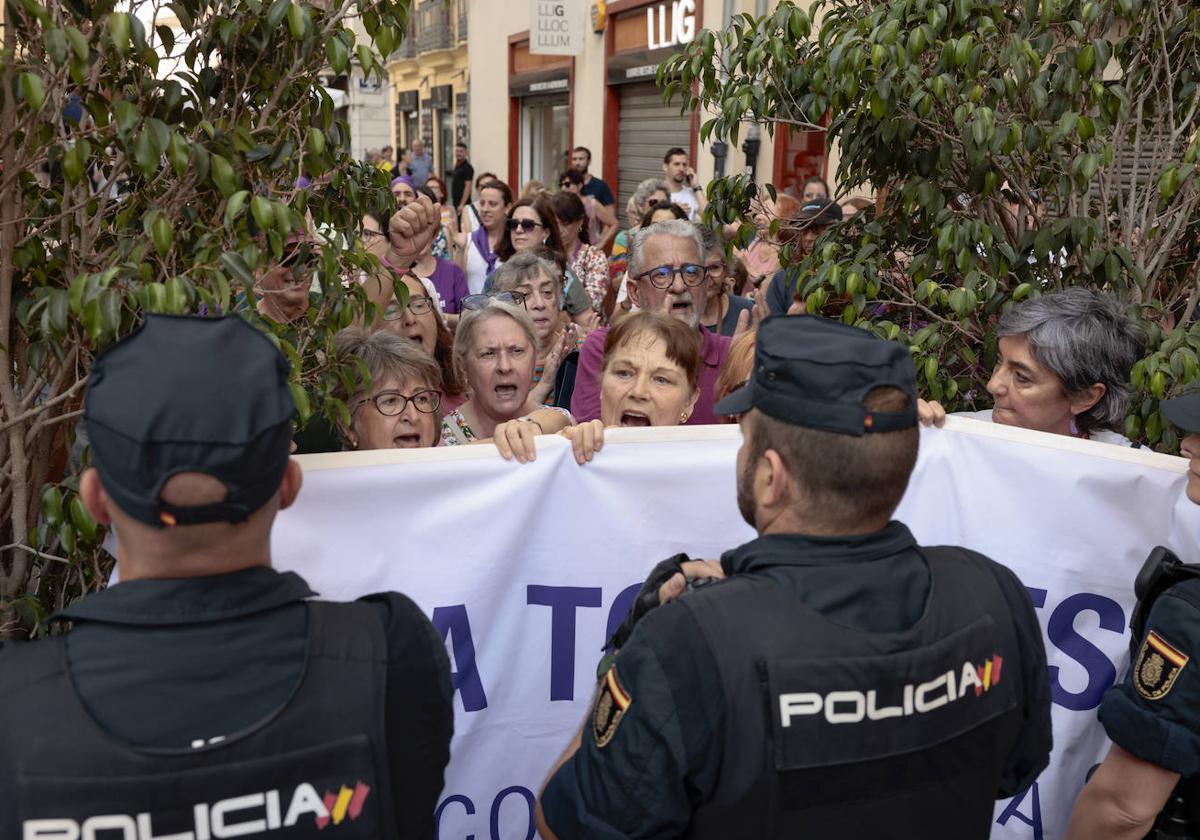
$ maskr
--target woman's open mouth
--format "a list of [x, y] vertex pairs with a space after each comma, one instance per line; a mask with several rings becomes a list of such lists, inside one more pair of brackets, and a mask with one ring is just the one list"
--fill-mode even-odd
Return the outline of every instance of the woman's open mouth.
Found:
[[623, 427], [648, 427], [652, 425], [649, 416], [641, 412], [635, 411], [623, 411], [619, 420], [619, 425]]
[[394, 448], [422, 448], [422, 443], [420, 434], [416, 432], [397, 434], [393, 439]]
[[497, 398], [504, 400], [510, 400], [518, 397], [518, 387], [514, 384], [499, 384], [494, 387], [493, 391]]

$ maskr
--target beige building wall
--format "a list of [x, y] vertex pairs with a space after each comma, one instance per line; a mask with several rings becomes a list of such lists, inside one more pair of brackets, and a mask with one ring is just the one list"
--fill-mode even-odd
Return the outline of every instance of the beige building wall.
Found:
[[[529, 30], [532, 0], [467, 0], [469, 13], [468, 66], [470, 93], [471, 156], [476, 172], [493, 171], [503, 178], [508, 178], [510, 153], [510, 120], [509, 69], [510, 37]], [[582, 55], [575, 57], [572, 108], [572, 143], [589, 147], [593, 153], [592, 173], [603, 174], [606, 157], [616, 151], [605, 146], [604, 138], [607, 89], [605, 74], [605, 34], [593, 32], [589, 20]], [[702, 11], [702, 28], [718, 30], [724, 28], [727, 14], [771, 12], [777, 7], [779, 0], [696, 0]], [[757, 161], [758, 180], [762, 183], [773, 181], [776, 139], [760, 127], [760, 149]], [[700, 183], [707, 184], [714, 176], [714, 161], [709, 144], [698, 144], [697, 160], [693, 161]], [[730, 147], [725, 166], [726, 175], [745, 171], [745, 156], [740, 147], [751, 127], [744, 123], [736, 147]], [[837, 165], [836, 147], [829, 156], [828, 173], [831, 180]], [[591, 9], [593, 0], [575, 0]], [[713, 114], [702, 113], [701, 123]]]

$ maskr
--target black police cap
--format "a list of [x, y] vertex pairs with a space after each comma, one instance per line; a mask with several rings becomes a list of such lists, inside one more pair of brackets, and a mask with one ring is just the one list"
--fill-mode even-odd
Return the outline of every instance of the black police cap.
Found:
[[[897, 343], [882, 340], [861, 329], [811, 315], [771, 316], [758, 328], [754, 369], [748, 383], [716, 404], [715, 411], [718, 415], [742, 414], [754, 407], [774, 418], [787, 423], [833, 433], [860, 436], [866, 433], [894, 431], [914, 427], [917, 421], [914, 365], [907, 349]], [[893, 412], [871, 412], [863, 404], [868, 393], [878, 387], [894, 387], [909, 395], [909, 407]]]
[[[140, 329], [100, 354], [92, 369], [85, 402], [85, 419], [93, 461], [105, 490], [123, 512], [152, 526], [244, 521], [279, 490], [289, 459], [294, 404], [288, 386], [288, 362], [266, 336], [236, 315], [210, 318], [150, 314]], [[222, 502], [192, 507], [171, 506], [159, 498], [163, 485], [174, 475], [193, 472], [210, 475], [224, 484], [228, 493]]]
[[1200, 433], [1200, 383], [1189, 387], [1185, 393], [1178, 397], [1162, 401], [1160, 406], [1163, 413], [1171, 423], [1188, 433]]

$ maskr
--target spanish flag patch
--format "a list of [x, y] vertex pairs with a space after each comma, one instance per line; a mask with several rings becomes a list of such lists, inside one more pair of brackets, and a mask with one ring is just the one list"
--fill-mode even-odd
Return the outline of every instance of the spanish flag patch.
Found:
[[1170, 692], [1183, 668], [1188, 664], [1190, 658], [1168, 642], [1158, 632], [1151, 630], [1145, 637], [1134, 665], [1132, 680], [1138, 694], [1148, 700], [1158, 700], [1164, 697]]
[[632, 698], [621, 684], [614, 664], [607, 672], [600, 685], [594, 707], [592, 731], [597, 747], [603, 748], [611, 741], [623, 716], [632, 703]]

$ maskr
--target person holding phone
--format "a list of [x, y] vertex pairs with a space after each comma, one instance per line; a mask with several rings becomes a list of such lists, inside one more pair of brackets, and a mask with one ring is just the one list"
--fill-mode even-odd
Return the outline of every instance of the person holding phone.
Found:
[[680, 147], [672, 147], [664, 157], [663, 167], [670, 190], [670, 200], [687, 210], [690, 220], [695, 220], [707, 204], [707, 199], [703, 190], [696, 181], [695, 171], [690, 165], [688, 152]]

